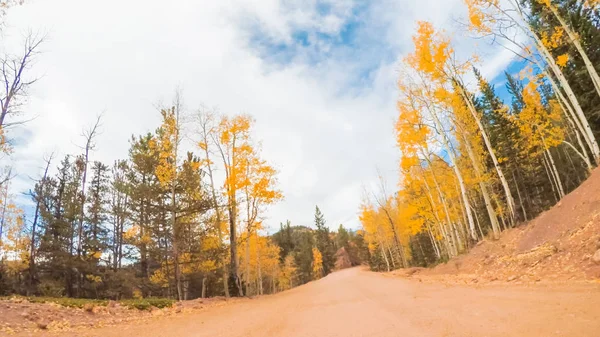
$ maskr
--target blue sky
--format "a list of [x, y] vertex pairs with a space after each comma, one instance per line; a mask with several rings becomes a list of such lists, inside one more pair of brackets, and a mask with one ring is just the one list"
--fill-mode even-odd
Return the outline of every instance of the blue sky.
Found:
[[[26, 113], [36, 118], [22, 129], [14, 131], [15, 137], [22, 136], [11, 160], [19, 174], [12, 184], [16, 194], [31, 187], [30, 177], [40, 176], [43, 155], [55, 150], [58, 157], [78, 153], [82, 129], [90, 125], [98, 113], [105, 112], [102, 128], [92, 159], [109, 163], [127, 156], [129, 137], [156, 129], [160, 116], [155, 107], [158, 102], [170, 102], [176, 87], [182, 88], [186, 108], [191, 112], [203, 104], [227, 114], [248, 113], [256, 118], [255, 137], [262, 142], [263, 156], [279, 170], [279, 184], [286, 198], [265, 214], [265, 224], [273, 229], [287, 219], [298, 225], [312, 225], [314, 206], [319, 205], [331, 227], [336, 228], [341, 223], [358, 228], [357, 212], [363, 188], [377, 186], [377, 168], [392, 187], [398, 182], [397, 164], [398, 158], [393, 132], [399, 61], [410, 49], [416, 20], [428, 20], [454, 34], [456, 22], [464, 13], [461, 0], [382, 0], [364, 1], [342, 0], [240, 0], [169, 2], [155, 0], [105, 1], [100, 3], [74, 0], [31, 0], [9, 12], [4, 42], [8, 47], [17, 45], [22, 32], [29, 29], [48, 32], [48, 38], [32, 72], [43, 77], [32, 90]], [[480, 67], [486, 78], [496, 77], [511, 61], [511, 55], [480, 43], [477, 47], [487, 60]], [[475, 46], [461, 38], [457, 52], [469, 55]]]

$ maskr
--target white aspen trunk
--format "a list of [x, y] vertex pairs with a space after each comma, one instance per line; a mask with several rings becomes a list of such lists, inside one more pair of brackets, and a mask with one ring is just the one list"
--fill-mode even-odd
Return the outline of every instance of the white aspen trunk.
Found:
[[394, 259], [394, 255], [391, 249], [392, 248], [388, 246], [387, 248], [390, 256], [390, 259], [392, 263], [392, 266], [395, 270], [396, 268], [396, 264]]
[[438, 244], [431, 227], [429, 223], [430, 222], [426, 222], [427, 229], [428, 235], [431, 241], [431, 243], [434, 249], [434, 251], [436, 254], [436, 258], [439, 259], [441, 258], [441, 252]]
[[593, 166], [590, 159], [586, 149], [582, 143], [581, 136], [579, 131], [574, 124], [572, 117], [568, 115], [563, 102], [558, 100], [561, 109], [565, 115], [571, 129], [575, 134], [578, 145], [581, 150], [581, 152], [576, 149], [571, 143], [566, 142], [582, 159], [585, 163], [588, 170], [589, 171], [593, 170]]
[[480, 224], [479, 218], [475, 209], [473, 208], [472, 210], [475, 217], [476, 223], [480, 233], [482, 240], [485, 237]]
[[[518, 3], [513, 2], [514, 0], [509, 2], [515, 11], [519, 15], [521, 20], [524, 24], [513, 18], [496, 3], [489, 3], [493, 6], [509, 17], [523, 32], [533, 38], [535, 42], [535, 46], [554, 74], [565, 91], [570, 102], [575, 110], [575, 114], [582, 127], [582, 134], [585, 134], [590, 141], [590, 147], [595, 163], [598, 164], [600, 160], [600, 148], [596, 140], [588, 121], [583, 112], [572, 89], [554, 58], [548, 49], [544, 45], [540, 38], [531, 26], [527, 23], [527, 19], [523, 13]], [[545, 69], [544, 67], [540, 67], [540, 69]]]
[[385, 250], [382, 243], [380, 241], [380, 244], [381, 252], [384, 258], [385, 264], [386, 262], [387, 271], [390, 272], [390, 265], [388, 259], [386, 255]]
[[556, 181], [559, 193], [560, 199], [562, 199], [565, 195], [565, 194], [561, 178], [557, 169], [555, 163], [551, 154], [547, 147], [545, 147], [545, 152], [549, 161], [551, 169]]
[[[214, 186], [214, 181], [212, 173], [212, 169], [209, 163], [207, 164], [209, 173], [211, 190], [211, 195], [213, 203], [215, 208], [216, 219], [217, 225], [216, 223], [218, 237], [219, 241], [219, 247], [223, 248], [223, 235], [221, 227], [221, 220], [222, 222], [221, 212], [216, 194], [216, 190]], [[223, 258], [222, 265], [222, 279], [225, 297], [228, 298], [230, 297], [229, 291], [228, 280], [228, 271], [224, 260]], [[210, 162], [208, 151], [206, 151], [206, 161]]]
[[[450, 226], [450, 229], [454, 234], [457, 239], [457, 241], [460, 240], [462, 240], [460, 233], [457, 227], [456, 228], [456, 223], [452, 223], [452, 224], [448, 226]], [[477, 238], [476, 240], [478, 240]], [[476, 236], [476, 233], [475, 234]], [[463, 245], [464, 247], [464, 244]]]
[[[173, 181], [170, 182], [171, 186], [171, 224], [173, 232], [173, 250], [175, 269], [176, 283], [178, 298], [180, 302], [182, 299], [182, 274], [179, 262], [179, 247], [177, 225], [177, 205], [175, 183], [176, 175]], [[180, 138], [179, 129], [180, 131], [179, 108], [178, 104], [176, 110], [174, 107], [176, 128], [175, 129], [175, 138], [173, 148], [173, 160], [175, 167], [175, 173], [177, 176], [178, 148]]]
[[[502, 185], [507, 201], [507, 205], [509, 209], [511, 216], [514, 220], [515, 214], [515, 203], [506, 178], [495, 154], [493, 147], [485, 129], [471, 100], [463, 89], [461, 81], [457, 86], [460, 89], [461, 95], [467, 104], [468, 108], [480, 131], [484, 141], [488, 153], [492, 159], [495, 168]], [[497, 228], [494, 231], [495, 239], [497, 235]], [[496, 218], [495, 225], [498, 225]]]
[[540, 132], [540, 136], [542, 140], [543, 146], [545, 153], [546, 154], [550, 164], [551, 171], [555, 179], [559, 193], [559, 199], [562, 199], [565, 195], [565, 194], [561, 178], [557, 169], [555, 163], [551, 154], [546, 144], [545, 139], [541, 133]]
[[263, 282], [261, 266], [260, 244], [260, 242], [258, 242], [258, 232], [257, 235], [257, 277], [258, 285], [257, 289], [258, 291], [258, 295], [263, 295]]
[[[592, 169], [591, 162], [579, 151], [578, 151], [576, 147], [569, 142], [565, 140], [563, 140], [563, 143], [569, 146], [585, 163], [588, 171], [589, 173]], [[571, 163], [572, 164], [573, 164], [572, 160]]]
[[[438, 182], [437, 177], [433, 168], [432, 163], [429, 158], [425, 153], [425, 151], [421, 148], [421, 152], [423, 156], [428, 163], [431, 169], [430, 169], [436, 190], [437, 190], [438, 198], [444, 209], [445, 216], [447, 224], [450, 225], [451, 222], [449, 209], [444, 195]], [[447, 239], [452, 239], [453, 241], [452, 247], [453, 249], [452, 254], [454, 256], [458, 255], [457, 241], [456, 238], [451, 237], [449, 238], [443, 232], [443, 222], [439, 221], [442, 232]], [[431, 195], [431, 192], [426, 180], [425, 179], [425, 184]]]
[[[498, 220], [497, 215], [492, 205], [489, 193], [486, 184], [482, 180], [482, 174], [479, 165], [475, 156], [466, 136], [463, 131], [463, 137], [467, 151], [469, 157], [475, 171], [484, 200], [485, 206], [492, 226], [493, 234], [493, 239], [498, 239], [500, 232]], [[509, 206], [511, 213], [512, 216], [514, 216], [514, 208]], [[508, 202], [509, 205], [513, 202]], [[509, 196], [510, 195], [506, 195], [508, 199]], [[507, 187], [508, 185], [507, 181], [506, 183]], [[477, 218], [478, 226], [479, 224], [478, 220]], [[474, 215], [477, 217], [477, 214]], [[511, 194], [510, 198], [512, 198]], [[480, 231], [481, 233], [481, 226]], [[483, 232], [482, 237], [483, 239]], [[510, 188], [509, 191], [510, 194]]]
[[471, 237], [475, 240], [477, 240], [475, 225], [474, 221], [473, 216], [470, 211], [470, 203], [468, 199], [466, 187], [461, 173], [453, 150], [450, 145], [447, 135], [444, 133], [442, 125], [436, 113], [430, 110], [431, 114], [436, 125], [442, 137], [444, 145], [451, 160], [453, 164], [453, 169], [458, 181], [460, 188], [462, 199], [464, 204], [469, 226], [471, 233]]
[[590, 149], [597, 165], [600, 159], [600, 148], [587, 119], [571, 87], [551, 54], [543, 44], [537, 35], [533, 30], [530, 30], [536, 41], [537, 48], [542, 51], [542, 54], [550, 68], [553, 72], [566, 93], [569, 100], [575, 110], [577, 118], [581, 124], [584, 132], [590, 140], [591, 145]]
[[381, 229], [379, 226], [377, 230], [379, 245], [387, 267], [387, 271], [389, 272], [391, 270], [390, 265], [390, 263], [385, 251], [386, 249], [384, 242], [384, 240], [382, 240], [382, 236]]
[[246, 292], [246, 296], [250, 296], [250, 283], [250, 263], [249, 265], [250, 257], [250, 239], [251, 235], [250, 231], [248, 231], [246, 241], [246, 249], [245, 256], [246, 254], [245, 263], [245, 272]]
[[593, 64], [590, 60], [581, 44], [577, 35], [569, 26], [560, 15], [555, 5], [550, 4], [546, 7], [548, 7], [560, 23], [564, 30], [582, 58], [598, 95], [600, 96], [600, 77], [597, 72]]
[[[543, 154], [543, 163], [547, 176], [548, 179], [551, 184], [552, 191], [554, 192], [555, 201], [558, 202], [559, 198], [558, 199], [558, 194], [556, 186], [556, 182], [552, 175], [551, 175], [545, 152]], [[539, 191], [538, 194], [539, 196]]]
[[561, 90], [550, 75], [545, 69], [544, 73], [550, 82], [552, 87], [554, 91], [557, 95], [559, 104], [567, 120], [571, 126], [575, 131], [579, 146], [582, 150], [582, 154], [585, 156], [584, 161], [586, 161], [586, 166], [589, 161], [589, 167], [593, 167], [587, 151], [583, 145], [581, 139], [582, 135], [590, 151], [593, 147], [592, 140], [590, 140], [588, 135], [585, 133], [585, 129], [581, 122], [573, 110], [570, 103], [567, 100]]
[[[444, 226], [442, 222], [439, 217], [438, 213], [434, 206], [435, 206], [435, 202], [432, 195], [430, 188], [426, 180], [424, 180], [425, 185], [428, 198], [429, 198], [432, 208], [432, 212], [440, 228], [445, 240], [447, 241], [448, 248], [452, 247], [452, 249], [448, 251], [452, 256], [456, 256], [457, 254], [456, 249], [452, 243], [450, 242], [449, 238], [444, 232], [443, 228]], [[449, 217], [448, 220], [449, 222]]]
[[528, 221], [528, 218], [526, 210], [524, 206], [523, 201], [517, 179], [515, 178], [514, 171], [512, 171], [512, 177], [515, 184], [516, 189], [521, 209], [523, 213], [524, 219], [526, 221]]

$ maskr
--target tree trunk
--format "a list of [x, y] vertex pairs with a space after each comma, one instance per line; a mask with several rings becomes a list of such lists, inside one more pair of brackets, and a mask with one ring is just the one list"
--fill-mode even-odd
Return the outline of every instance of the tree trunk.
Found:
[[236, 204], [235, 197], [230, 198], [229, 213], [230, 237], [230, 256], [232, 268], [230, 270], [230, 277], [231, 277], [238, 294], [240, 297], [244, 296], [240, 278], [239, 275], [239, 260], [237, 254], [236, 213]]
[[470, 203], [468, 198], [467, 193], [466, 187], [455, 156], [454, 152], [446, 135], [443, 130], [442, 124], [435, 112], [431, 111], [431, 116], [432, 116], [437, 128], [442, 136], [443, 142], [449, 156], [453, 164], [452, 166], [460, 187], [461, 196], [463, 201], [465, 210], [467, 217], [470, 230], [471, 236], [475, 241], [477, 238], [474, 220], [470, 210]]
[[[525, 25], [518, 21], [513, 19], [512, 17], [499, 7], [497, 3], [493, 5], [513, 20], [516, 25], [526, 34], [534, 39], [536, 49], [539, 51], [546, 63], [550, 68], [560, 84], [565, 91], [570, 102], [575, 110], [576, 119], [580, 122], [582, 132], [589, 140], [590, 150], [596, 164], [598, 164], [600, 160], [600, 148], [587, 119], [572, 89], [550, 51], [546, 48], [537, 33], [528, 23], [527, 16], [523, 14], [522, 9], [516, 0], [509, 1], [509, 2], [522, 21]], [[539, 67], [544, 71], [545, 67], [541, 66]]]
[[513, 180], [514, 181], [520, 206], [523, 213], [524, 219], [524, 221], [528, 221], [527, 213], [523, 203], [523, 200], [520, 191], [517, 179], [515, 178], [514, 171], [511, 171]]
[[[258, 295], [263, 295], [263, 283], [261, 265], [260, 245], [258, 241], [257, 244], [257, 269], [258, 289]], [[258, 236], [257, 234], [257, 238], [258, 240]]]
[[[382, 240], [379, 237], [379, 244], [381, 251], [382, 254], [384, 258], [386, 265], [388, 273], [391, 269], [390, 268], [390, 264], [385, 252], [385, 248]], [[381, 235], [381, 233], [377, 233], [379, 234], [380, 237]], [[378, 232], [380, 232], [380, 229], [378, 229]]]
[[545, 148], [545, 152], [547, 156], [550, 165], [551, 171], [555, 179], [557, 186], [559, 194], [560, 199], [562, 199], [565, 195], [565, 194], [561, 178], [557, 169], [554, 161], [552, 156], [550, 152], [547, 148]]
[[171, 224], [173, 232], [173, 247], [174, 268], [176, 283], [177, 298], [180, 302], [183, 298], [181, 272], [179, 261], [179, 253], [178, 234], [176, 216], [176, 203], [175, 188], [174, 183], [172, 183], [171, 194]]
[[[488, 190], [486, 184], [482, 180], [482, 174], [477, 160], [470, 145], [465, 133], [462, 132], [465, 145], [469, 157], [474, 169], [476, 176], [479, 181], [480, 190], [483, 196], [485, 205], [492, 228], [493, 232], [493, 237], [496, 241], [499, 238], [500, 232], [498, 220], [497, 215], [492, 205]], [[514, 216], [514, 210], [513, 206], [509, 206], [515, 202], [511, 200], [506, 203], [508, 203], [512, 218]], [[501, 170], [498, 166], [496, 171], [500, 170], [498, 174], [505, 180]], [[510, 188], [506, 196], [508, 200], [509, 196], [512, 200], [512, 196], [510, 193]], [[506, 181], [506, 185], [508, 188], [508, 184]], [[483, 233], [481, 233], [482, 237], [483, 239]], [[476, 218], [477, 216], [476, 212], [475, 214]], [[482, 123], [477, 123], [480, 125]], [[495, 158], [495, 155], [492, 156]]]
[[562, 111], [565, 115], [569, 125], [576, 137], [577, 143], [581, 150], [581, 152], [576, 149], [572, 144], [568, 143], [569, 146], [573, 148], [573, 149], [582, 159], [585, 163], [588, 170], [589, 171], [593, 170], [593, 166], [589, 157], [588, 152], [582, 142], [580, 132], [576, 126], [573, 120], [572, 116], [568, 114], [564, 104], [568, 104], [568, 102], [562, 102], [560, 98], [558, 101]]
[[577, 35], [569, 26], [564, 20], [559, 13], [556, 7], [550, 3], [547, 6], [551, 11], [560, 23], [564, 30], [582, 58], [598, 95], [600, 96], [600, 77], [597, 72], [593, 64], [590, 60], [581, 44]]
[[539, 50], [541, 50], [548, 64], [566, 93], [568, 98], [575, 110], [576, 115], [583, 128], [583, 133], [585, 133], [590, 141], [591, 148], [590, 149], [597, 165], [600, 160], [600, 148], [587, 119], [570, 85], [564, 76], [564, 75], [551, 54], [543, 44], [535, 32], [531, 31], [534, 37]]
[[250, 231], [248, 231], [246, 241], [245, 250], [246, 248], [245, 255], [246, 255], [244, 272], [245, 276], [246, 296], [251, 296], [251, 291], [250, 287], [251, 283], [250, 276], [250, 239], [251, 235]]
[[[457, 88], [458, 87], [462, 96], [465, 101], [472, 116], [476, 123], [483, 138], [488, 153], [492, 159], [495, 168], [502, 185], [507, 200], [507, 204], [512, 218], [513, 220], [515, 216], [515, 203], [506, 178], [495, 154], [491, 142], [474, 106], [473, 105], [471, 100], [466, 93], [461, 82], [458, 82]], [[495, 238], [497, 238], [497, 228], [498, 224], [496, 218], [495, 222], [494, 233]], [[474, 161], [473, 157], [471, 161]], [[494, 227], [494, 222], [492, 224]]]
[[[434, 206], [435, 204], [429, 185], [425, 178], [424, 180], [426, 190], [431, 204], [432, 212], [439, 226], [444, 238], [446, 242], [449, 255], [454, 256], [458, 255], [458, 252], [456, 248], [456, 243], [452, 237], [448, 237], [444, 230], [444, 225], [440, 219]], [[450, 221], [449, 214], [445, 199], [443, 196], [434, 174], [433, 169], [431, 169], [435, 185], [438, 192], [438, 198], [444, 207], [446, 219], [449, 225]], [[452, 238], [453, 243], [450, 241]]]
[[[46, 182], [49, 169], [52, 159], [53, 155], [49, 155], [51, 156], [47, 159], [44, 174], [40, 182], [39, 189], [36, 195], [36, 204], [32, 226], [31, 235], [30, 249], [29, 270], [29, 276], [30, 288], [33, 289], [35, 281], [35, 269], [36, 249], [35, 251], [36, 243], [36, 236], [37, 224], [39, 216], [41, 200], [40, 201], [41, 196], [40, 194], [44, 193], [44, 187]], [[0, 247], [1, 245], [1, 241], [2, 231], [0, 228]]]
[[205, 275], [202, 280], [202, 289], [201, 298], [206, 298], [206, 284], [207, 278]]

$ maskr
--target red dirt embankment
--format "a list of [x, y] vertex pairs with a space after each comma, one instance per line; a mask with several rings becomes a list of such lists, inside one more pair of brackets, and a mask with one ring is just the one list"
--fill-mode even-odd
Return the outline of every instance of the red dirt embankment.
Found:
[[594, 263], [592, 256], [600, 247], [600, 169], [596, 169], [586, 181], [552, 208], [528, 223], [506, 231], [498, 241], [486, 240], [482, 241], [467, 254], [463, 255], [430, 269], [413, 269], [395, 272], [395, 274], [414, 277], [422, 280], [441, 281], [452, 283], [503, 282], [527, 283], [538, 282], [589, 282], [600, 281], [600, 264]]

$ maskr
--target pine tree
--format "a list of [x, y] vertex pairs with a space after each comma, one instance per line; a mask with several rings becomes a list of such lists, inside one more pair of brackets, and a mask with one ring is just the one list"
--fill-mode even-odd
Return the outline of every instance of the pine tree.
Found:
[[326, 225], [323, 213], [320, 210], [318, 206], [316, 206], [314, 219], [316, 228], [315, 235], [315, 245], [316, 247], [322, 255], [322, 260], [323, 274], [327, 275], [332, 272], [335, 266], [335, 247], [330, 235], [329, 229]]
[[518, 114], [523, 108], [525, 104], [522, 97], [523, 87], [522, 83], [516, 79], [511, 75], [507, 72], [505, 72], [505, 76], [507, 81], [506, 85], [507, 91], [511, 94], [512, 98], [512, 114]]

